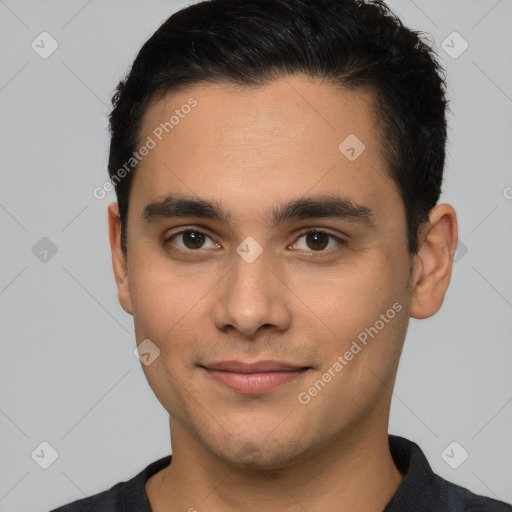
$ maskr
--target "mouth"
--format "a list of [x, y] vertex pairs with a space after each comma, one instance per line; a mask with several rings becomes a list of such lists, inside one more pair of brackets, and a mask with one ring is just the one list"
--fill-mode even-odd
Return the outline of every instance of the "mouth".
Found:
[[238, 361], [221, 361], [210, 364], [201, 366], [213, 380], [222, 385], [242, 394], [249, 394], [256, 395], [266, 393], [284, 384], [295, 381], [313, 367], [300, 366], [280, 361], [262, 361], [254, 363], [245, 363]]

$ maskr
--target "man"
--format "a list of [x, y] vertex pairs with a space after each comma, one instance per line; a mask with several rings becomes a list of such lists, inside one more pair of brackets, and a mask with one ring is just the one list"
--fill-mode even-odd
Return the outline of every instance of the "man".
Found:
[[349, 0], [214, 0], [193, 5], [171, 16], [143, 46], [127, 78], [120, 83], [113, 100], [109, 170], [119, 200], [108, 208], [113, 267], [121, 306], [134, 317], [137, 346], [149, 384], [169, 414], [173, 452], [129, 480], [95, 496], [61, 507], [58, 511], [330, 511], [511, 511], [511, 505], [476, 495], [433, 474], [418, 445], [387, 433], [391, 395], [409, 318], [429, 318], [440, 309], [449, 283], [457, 238], [456, 214], [450, 205], [438, 204], [444, 167], [446, 132], [444, 81], [432, 50], [380, 3]]

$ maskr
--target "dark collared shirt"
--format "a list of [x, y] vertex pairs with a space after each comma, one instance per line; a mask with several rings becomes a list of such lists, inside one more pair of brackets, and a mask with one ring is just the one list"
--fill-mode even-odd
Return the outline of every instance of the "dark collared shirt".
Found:
[[[397, 467], [405, 477], [397, 491], [383, 512], [512, 512], [512, 505], [486, 497], [476, 495], [466, 489], [445, 480], [433, 472], [425, 456], [418, 445], [404, 438], [390, 435], [389, 440], [390, 451]], [[130, 480], [118, 483], [108, 490], [87, 498], [81, 499], [50, 512], [152, 512], [145, 491], [145, 484], [149, 478], [170, 464], [173, 456], [169, 455], [152, 463]]]

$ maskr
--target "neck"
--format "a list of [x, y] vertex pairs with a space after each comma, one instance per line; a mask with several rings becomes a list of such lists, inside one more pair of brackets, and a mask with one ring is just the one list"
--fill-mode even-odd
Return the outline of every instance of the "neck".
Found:
[[173, 453], [171, 465], [152, 477], [145, 486], [153, 512], [195, 511], [227, 512], [243, 510], [249, 512], [264, 510], [269, 512], [298, 511], [318, 512], [327, 510], [381, 512], [397, 490], [403, 478], [394, 464], [388, 445], [387, 424], [383, 430], [380, 425], [369, 428], [359, 426], [352, 432], [343, 432], [343, 439], [334, 439], [294, 463], [278, 469], [264, 470], [238, 467], [221, 460], [199, 443], [197, 439], [178, 422], [174, 423], [171, 418]]

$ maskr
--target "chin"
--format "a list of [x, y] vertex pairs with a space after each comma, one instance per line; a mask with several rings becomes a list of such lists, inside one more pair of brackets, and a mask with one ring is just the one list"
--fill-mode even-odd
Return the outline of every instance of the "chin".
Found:
[[247, 440], [230, 438], [229, 442], [225, 442], [221, 447], [217, 446], [211, 447], [206, 443], [207, 448], [217, 457], [227, 463], [241, 468], [257, 470], [272, 470], [287, 467], [300, 460], [306, 458], [303, 440], [300, 445], [297, 440], [296, 436], [291, 436], [287, 439], [282, 438], [278, 439], [274, 438], [270, 441], [268, 436], [263, 435], [257, 440], [253, 434], [250, 440]]

